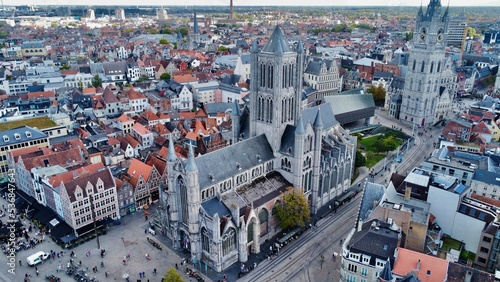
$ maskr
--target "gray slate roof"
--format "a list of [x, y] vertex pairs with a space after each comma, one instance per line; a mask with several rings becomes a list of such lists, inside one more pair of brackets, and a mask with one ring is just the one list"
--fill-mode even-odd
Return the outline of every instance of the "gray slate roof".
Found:
[[338, 123], [332, 111], [332, 107], [327, 103], [319, 106], [312, 107], [307, 109], [303, 111], [301, 116], [304, 126], [307, 126], [308, 123], [313, 124], [316, 118], [318, 110], [321, 108], [320, 114], [323, 125], [323, 130], [326, 130], [331, 128], [337, 125]]
[[373, 204], [375, 200], [380, 203], [385, 191], [384, 186], [379, 184], [368, 182], [365, 187], [363, 194], [363, 197], [360, 204], [360, 208], [359, 212], [358, 219], [365, 221], [369, 216], [373, 209]]
[[[0, 146], [5, 146], [13, 144], [16, 144], [28, 141], [35, 140], [42, 138], [47, 138], [47, 134], [46, 134], [39, 130], [26, 126], [22, 126], [20, 127], [0, 132], [1, 137], [0, 138]], [[19, 134], [18, 139], [14, 138], [16, 133]], [[27, 137], [27, 132], [31, 133], [31, 137]], [[8, 137], [8, 142], [7, 140], [4, 136]]]
[[500, 181], [496, 179], [500, 179], [500, 174], [493, 172], [488, 171], [486, 170], [476, 169], [472, 178], [473, 180], [478, 181], [489, 184], [498, 185], [500, 185]]
[[265, 52], [277, 54], [281, 54], [287, 52], [291, 52], [287, 42], [284, 40], [284, 36], [282, 30], [278, 27], [280, 26], [276, 26], [272, 34], [267, 43], [262, 50], [262, 52]]
[[208, 103], [206, 104], [205, 105], [205, 110], [207, 114], [207, 115], [212, 117], [217, 115], [217, 113], [225, 113], [226, 111], [230, 111], [233, 113], [235, 113], [237, 109], [236, 108], [237, 105], [234, 103]]
[[[355, 112], [370, 109], [368, 110], [373, 111], [372, 116], [374, 113], [375, 105], [372, 94], [341, 94], [343, 93], [335, 95], [330, 96], [326, 96], [322, 99], [331, 106], [331, 109], [337, 119], [339, 119], [339, 116], [343, 114], [350, 114]], [[344, 123], [344, 121], [339, 120], [339, 122]]]
[[[259, 136], [253, 137], [216, 151], [199, 156], [194, 159], [198, 168], [200, 189], [204, 189], [221, 181], [228, 179], [233, 176], [238, 170], [237, 164], [239, 164], [242, 172], [258, 165], [258, 164], [266, 162], [275, 158], [268, 141], [264, 134]], [[210, 179], [210, 175], [213, 177], [213, 181]]]
[[205, 211], [209, 216], [213, 218], [213, 217], [216, 213], [221, 217], [226, 216], [231, 214], [229, 209], [225, 206], [223, 202], [219, 201], [219, 199], [218, 198], [214, 198], [202, 203], [202, 206]]

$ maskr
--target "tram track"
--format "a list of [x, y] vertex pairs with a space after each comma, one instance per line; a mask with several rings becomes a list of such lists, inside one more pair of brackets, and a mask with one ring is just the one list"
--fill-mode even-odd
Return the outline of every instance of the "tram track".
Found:
[[[330, 214], [318, 222], [317, 227], [313, 227], [307, 230], [300, 236], [296, 239], [288, 243], [287, 247], [283, 248], [277, 257], [270, 261], [262, 261], [254, 272], [250, 272], [239, 281], [289, 281], [300, 273], [305, 270], [307, 274], [309, 265], [313, 259], [321, 253], [319, 249], [329, 247], [337, 242], [349, 232], [353, 228], [347, 222], [352, 221], [352, 217], [356, 215], [356, 211], [359, 206], [360, 197], [358, 196], [354, 197], [351, 202], [339, 208], [335, 214]], [[335, 234], [326, 232], [334, 223], [340, 221], [341, 226], [344, 226], [345, 232], [342, 232], [342, 237], [333, 237], [328, 235]], [[310, 247], [308, 251], [300, 252], [296, 252], [310, 242], [316, 242]], [[284, 271], [275, 274], [275, 269], [284, 269]], [[323, 233], [323, 237], [318, 240], [317, 236]], [[286, 267], [279, 267], [280, 264], [286, 264]], [[323, 242], [328, 242], [327, 246], [323, 246]]]

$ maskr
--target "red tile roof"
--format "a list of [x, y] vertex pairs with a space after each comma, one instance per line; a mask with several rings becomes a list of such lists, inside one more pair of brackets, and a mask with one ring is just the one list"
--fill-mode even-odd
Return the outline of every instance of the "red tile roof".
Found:
[[152, 166], [146, 164], [137, 159], [133, 158], [131, 162], [129, 168], [127, 172], [132, 178], [136, 178], [137, 180], [142, 174], [143, 180], [147, 181], [150, 175], [152, 170]]
[[420, 282], [437, 282], [446, 281], [448, 266], [448, 261], [443, 259], [421, 253], [402, 248], [398, 248], [397, 257], [394, 266], [393, 273], [400, 276], [404, 276], [414, 270]]

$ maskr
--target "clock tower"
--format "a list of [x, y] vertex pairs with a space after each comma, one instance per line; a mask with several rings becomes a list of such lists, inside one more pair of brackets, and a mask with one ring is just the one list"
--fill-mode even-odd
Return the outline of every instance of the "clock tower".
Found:
[[447, 35], [447, 27], [449, 19], [448, 8], [443, 11], [440, 0], [431, 0], [425, 12], [421, 6], [418, 11], [412, 44], [408, 64], [408, 69], [406, 75], [401, 107], [400, 120], [405, 123], [412, 125], [421, 126], [431, 125], [437, 121], [435, 116], [442, 92], [441, 85], [441, 74], [446, 64], [445, 50]]

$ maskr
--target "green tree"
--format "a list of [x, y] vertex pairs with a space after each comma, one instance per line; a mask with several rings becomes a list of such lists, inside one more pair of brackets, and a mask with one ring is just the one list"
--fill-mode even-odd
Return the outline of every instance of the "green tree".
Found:
[[379, 86], [371, 85], [367, 90], [367, 92], [372, 94], [375, 102], [383, 102], [385, 101], [386, 91], [382, 84], [377, 85]]
[[386, 152], [391, 151], [396, 149], [399, 143], [397, 139], [393, 136], [381, 136], [379, 140], [375, 143], [373, 144], [373, 148], [378, 152]]
[[165, 72], [166, 73], [161, 74], [160, 77], [161, 80], [170, 80], [171, 76], [170, 74]]
[[409, 32], [407, 32], [406, 31], [405, 36], [404, 40], [406, 41], [410, 41], [412, 40], [414, 35], [414, 31], [413, 30]]
[[97, 74], [92, 78], [91, 82], [93, 87], [102, 87], [102, 80], [98, 74]]
[[186, 36], [187, 36], [189, 30], [187, 29], [189, 28], [179, 28], [179, 30], [181, 34], [183, 37]]
[[356, 154], [355, 165], [356, 168], [361, 167], [366, 165], [366, 158], [362, 153], [360, 150], [356, 150]]
[[82, 81], [78, 81], [78, 89], [81, 90], [83, 89], [83, 82]]
[[174, 49], [178, 49], [178, 45], [177, 42], [173, 42], [175, 43], [172, 45], [174, 45]]
[[227, 47], [223, 46], [219, 46], [218, 51], [223, 52], [227, 51], [230, 49]]
[[66, 64], [63, 65], [58, 68], [61, 70], [68, 70], [71, 68]]
[[164, 45], [169, 44], [169, 41], [167, 39], [163, 38], [162, 37], [159, 41], [159, 44], [163, 44]]
[[284, 230], [288, 230], [298, 226], [303, 228], [310, 219], [310, 214], [308, 201], [302, 192], [293, 188], [289, 188], [281, 197], [281, 201], [276, 207], [276, 212], [277, 217], [280, 222], [280, 227]]
[[174, 267], [171, 267], [166, 273], [164, 276], [164, 281], [173, 282], [184, 282], [184, 280], [179, 272], [178, 273]]

